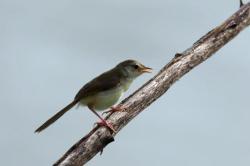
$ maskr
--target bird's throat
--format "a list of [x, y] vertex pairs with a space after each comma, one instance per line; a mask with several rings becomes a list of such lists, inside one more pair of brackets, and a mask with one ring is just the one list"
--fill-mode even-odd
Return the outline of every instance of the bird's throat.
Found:
[[122, 81], [121, 85], [125, 93], [126, 90], [127, 91], [134, 79], [129, 79], [127, 78], [123, 80]]

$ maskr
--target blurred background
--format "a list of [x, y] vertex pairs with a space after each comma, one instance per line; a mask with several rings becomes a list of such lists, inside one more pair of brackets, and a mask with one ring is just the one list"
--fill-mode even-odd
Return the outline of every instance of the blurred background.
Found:
[[[70, 102], [81, 87], [92, 78], [114, 66], [122, 60], [133, 58], [155, 69], [153, 74], [143, 76], [136, 80], [124, 98], [133, 92], [160, 70], [165, 64], [171, 60], [176, 52], [181, 52], [188, 48], [200, 37], [232, 15], [239, 7], [239, 0], [192, 0], [186, 1], [164, 0], [69, 0], [40, 1], [28, 0], [0, 0], [0, 103], [1, 107], [0, 126], [1, 131], [0, 142], [1, 165], [15, 166], [19, 165], [32, 166], [40, 166], [51, 165], [77, 141], [87, 133], [98, 119], [86, 108], [74, 108], [53, 125], [40, 134], [34, 134], [34, 130], [51, 116]], [[120, 132], [115, 139], [116, 141], [105, 148], [102, 156], [96, 155], [87, 165], [92, 166], [118, 165], [122, 166], [133, 165], [210, 166], [250, 166], [250, 111], [249, 107], [250, 63], [250, 28], [248, 28], [208, 60], [187, 74], [179, 81], [163, 96], [149, 107]]]

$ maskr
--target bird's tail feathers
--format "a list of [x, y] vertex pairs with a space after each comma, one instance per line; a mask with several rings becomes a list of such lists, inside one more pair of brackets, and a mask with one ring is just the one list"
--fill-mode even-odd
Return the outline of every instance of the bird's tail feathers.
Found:
[[78, 100], [75, 100], [73, 101], [64, 108], [57, 113], [49, 119], [43, 124], [38, 128], [34, 131], [38, 133], [45, 129], [53, 123], [58, 119], [64, 114], [68, 111], [75, 105], [78, 103]]

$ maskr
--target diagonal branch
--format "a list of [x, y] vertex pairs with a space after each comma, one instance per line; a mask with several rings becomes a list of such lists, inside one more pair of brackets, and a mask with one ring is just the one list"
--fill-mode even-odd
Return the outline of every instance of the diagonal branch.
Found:
[[[126, 108], [121, 112], [116, 112], [107, 117], [108, 121], [114, 124], [114, 128], [119, 131], [126, 125], [136, 116], [168, 90], [171, 86], [175, 82], [192, 69], [207, 59], [237, 35], [250, 24], [250, 3], [241, 6], [239, 10], [222, 24], [209, 32], [190, 47], [182, 53], [176, 55], [167, 65], [162, 68], [160, 72], [139, 89], [129, 97], [120, 103]], [[79, 166], [83, 165], [93, 158], [98, 152], [102, 152], [104, 147], [114, 140], [113, 136], [107, 128], [103, 127], [96, 127], [88, 134], [80, 140], [65, 153], [54, 165], [57, 166]]]

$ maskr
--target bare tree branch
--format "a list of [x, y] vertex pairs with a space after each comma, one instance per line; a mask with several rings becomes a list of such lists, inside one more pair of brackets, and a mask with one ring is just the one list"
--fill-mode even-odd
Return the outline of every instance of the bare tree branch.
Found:
[[[192, 69], [207, 59], [232, 39], [240, 32], [250, 24], [250, 3], [247, 3], [240, 8], [236, 13], [229, 18], [221, 25], [212, 30], [196, 42], [193, 46], [181, 53], [176, 55], [166, 66], [162, 68], [160, 72], [139, 89], [129, 97], [120, 103], [126, 108], [121, 112], [116, 112], [111, 115], [108, 115], [107, 120], [113, 124], [115, 129], [119, 131], [148, 106], [166, 92], [171, 86], [175, 82]], [[107, 128], [103, 127], [96, 127], [87, 135], [80, 140], [65, 153], [54, 165], [57, 166], [80, 166], [86, 163], [98, 153], [102, 151], [105, 146], [111, 142], [114, 141], [113, 136]]]

